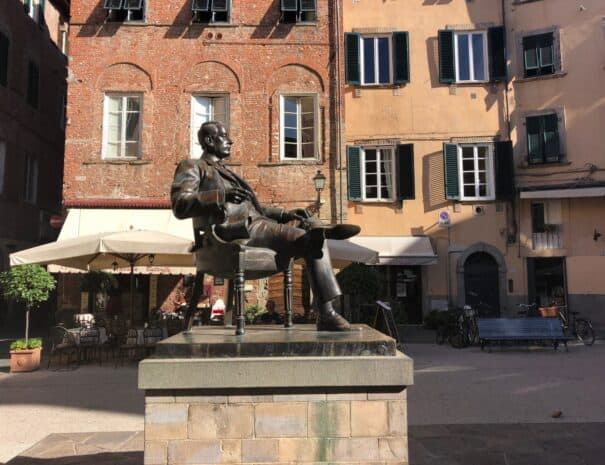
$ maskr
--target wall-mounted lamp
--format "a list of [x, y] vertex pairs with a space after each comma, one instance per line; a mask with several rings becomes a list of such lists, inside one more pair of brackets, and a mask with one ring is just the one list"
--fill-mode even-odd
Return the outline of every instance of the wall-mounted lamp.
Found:
[[318, 217], [319, 215], [319, 211], [321, 204], [321, 191], [324, 189], [325, 185], [326, 177], [322, 174], [320, 170], [317, 170], [317, 172], [313, 178], [314, 186], [317, 193], [317, 207]]
[[595, 242], [600, 238], [602, 234], [595, 228], [593, 235], [593, 239]]
[[112, 262], [112, 267], [113, 271], [116, 271], [118, 267], [118, 265], [117, 261], [113, 261], [115, 262]]
[[149, 263], [151, 265], [153, 265], [155, 259], [155, 255], [154, 254], [150, 254], [148, 257]]

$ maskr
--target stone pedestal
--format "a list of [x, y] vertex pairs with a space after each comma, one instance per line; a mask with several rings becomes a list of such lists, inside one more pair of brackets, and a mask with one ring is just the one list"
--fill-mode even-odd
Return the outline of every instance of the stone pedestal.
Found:
[[408, 464], [406, 386], [412, 384], [412, 360], [396, 350], [392, 339], [366, 326], [361, 326], [359, 331], [343, 334], [317, 332], [314, 327], [302, 325], [288, 330], [275, 326], [248, 327], [246, 336], [233, 336], [233, 329], [213, 328], [196, 329], [189, 335], [180, 334], [159, 343], [155, 357], [142, 361], [139, 370], [139, 388], [146, 390], [145, 427], [145, 465], [268, 464], [353, 464]]

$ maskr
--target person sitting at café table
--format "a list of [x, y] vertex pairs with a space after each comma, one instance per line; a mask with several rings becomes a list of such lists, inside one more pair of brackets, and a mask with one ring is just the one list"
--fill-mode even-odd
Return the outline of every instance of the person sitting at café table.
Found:
[[260, 324], [281, 324], [281, 319], [280, 315], [276, 312], [275, 307], [275, 302], [271, 299], [266, 302], [266, 308], [267, 312], [261, 315], [260, 320]]

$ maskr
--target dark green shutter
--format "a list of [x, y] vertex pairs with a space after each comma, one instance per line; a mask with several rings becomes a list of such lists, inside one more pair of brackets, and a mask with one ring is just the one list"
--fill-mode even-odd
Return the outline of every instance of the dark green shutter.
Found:
[[360, 35], [356, 33], [345, 33], [345, 79], [347, 84], [359, 85], [361, 83], [360, 58]]
[[8, 68], [9, 48], [10, 42], [7, 36], [0, 32], [0, 85], [7, 86], [8, 78]]
[[460, 199], [459, 187], [458, 164], [458, 146], [455, 144], [451, 144], [445, 143], [443, 147], [444, 154], [445, 190], [446, 199], [455, 200]]
[[454, 32], [450, 30], [439, 30], [438, 35], [439, 61], [439, 80], [443, 83], [451, 83], [455, 82], [456, 72], [454, 53]]
[[23, 2], [24, 10], [26, 14], [29, 14], [32, 0], [24, 0]]
[[409, 55], [409, 37], [408, 32], [394, 32], [392, 37], [393, 45], [394, 84], [399, 84], [410, 83]]
[[504, 141], [495, 143], [495, 167], [496, 189], [496, 200], [512, 200], [514, 196], [514, 190], [515, 186], [514, 181], [514, 170], [513, 149], [511, 141]]
[[558, 114], [549, 114], [542, 117], [543, 131], [543, 137], [545, 161], [550, 162], [558, 162], [560, 153], [558, 127]]
[[489, 57], [490, 79], [493, 81], [507, 81], [506, 56], [506, 40], [504, 27], [500, 26], [498, 27], [492, 27], [488, 29]]
[[348, 192], [348, 199], [354, 201], [362, 201], [361, 180], [361, 149], [357, 146], [347, 146], [347, 170]]
[[396, 154], [397, 154], [396, 164], [397, 176], [397, 198], [400, 200], [411, 199], [415, 199], [415, 187], [414, 164], [414, 153], [413, 144], [402, 144], [397, 146]]
[[38, 15], [38, 22], [41, 26], [46, 24], [45, 21], [45, 0], [39, 0]]
[[281, 0], [281, 10], [284, 11], [292, 11], [296, 12], [297, 10], [297, 0]]
[[528, 163], [543, 163], [543, 147], [541, 129], [541, 117], [537, 116], [538, 117], [527, 117], [526, 120], [527, 144], [528, 152]]
[[531, 206], [532, 233], [543, 233], [546, 231], [545, 224], [545, 206], [543, 202], [539, 202], [537, 203], [532, 203]]

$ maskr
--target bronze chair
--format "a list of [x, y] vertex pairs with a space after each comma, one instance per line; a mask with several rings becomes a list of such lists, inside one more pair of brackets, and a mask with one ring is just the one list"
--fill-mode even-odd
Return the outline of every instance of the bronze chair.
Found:
[[[196, 262], [197, 272], [186, 318], [186, 327], [187, 331], [191, 330], [194, 314], [203, 289], [204, 274], [208, 273], [216, 277], [228, 279], [233, 283], [233, 290], [235, 302], [236, 335], [243, 335], [245, 331], [244, 307], [245, 303], [245, 280], [266, 278], [280, 272], [284, 273], [284, 304], [285, 310], [284, 327], [288, 328], [292, 327], [292, 259], [282, 260], [274, 250], [266, 248], [246, 246], [246, 239], [237, 239], [228, 242], [222, 239], [216, 234], [214, 225], [205, 231], [200, 231], [200, 237], [196, 237]], [[227, 305], [231, 304], [231, 296]]]
[[67, 354], [66, 366], [69, 367], [72, 352], [74, 355], [74, 360], [76, 363], [76, 367], [79, 366], [80, 355], [80, 351], [79, 347], [76, 343], [73, 335], [63, 326], [56, 326], [51, 329], [50, 335], [51, 343], [51, 347], [49, 355], [47, 369], [50, 369], [51, 362], [53, 355], [59, 354], [59, 366], [61, 363], [63, 353]]

